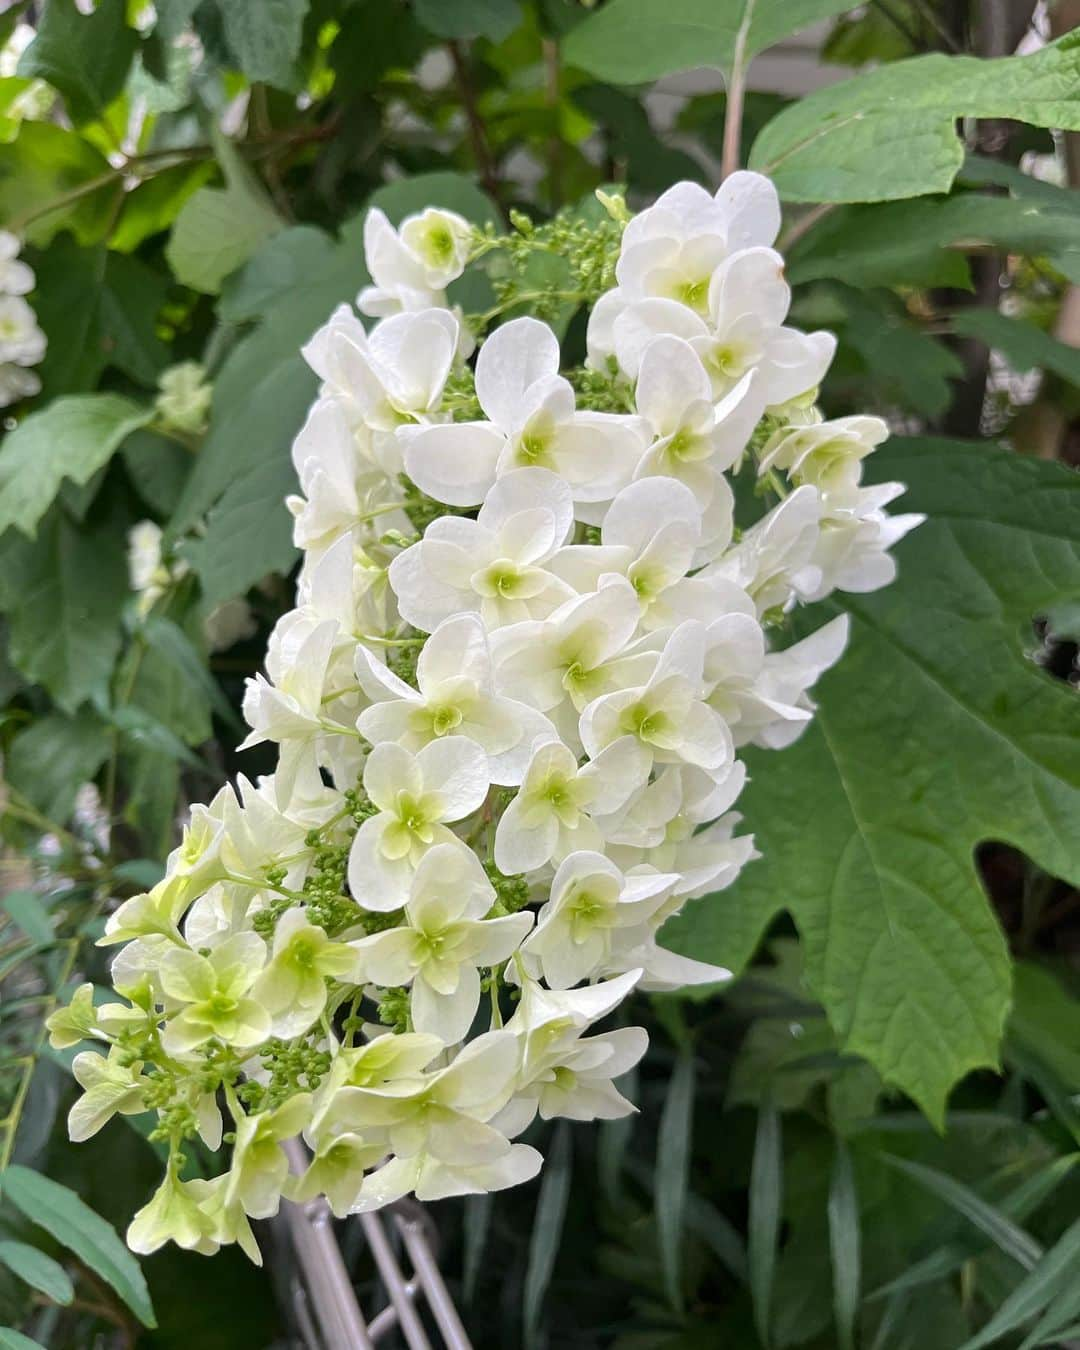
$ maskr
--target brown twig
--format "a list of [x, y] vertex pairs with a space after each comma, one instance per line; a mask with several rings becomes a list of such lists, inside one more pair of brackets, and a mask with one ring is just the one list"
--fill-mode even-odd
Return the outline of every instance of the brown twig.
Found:
[[561, 79], [559, 47], [556, 39], [544, 37], [542, 46], [545, 74], [545, 99], [552, 121], [548, 150], [549, 170], [549, 190], [552, 210], [557, 210], [562, 203], [562, 175], [563, 145], [558, 125]]
[[781, 253], [785, 254], [821, 220], [835, 209], [836, 203], [822, 203], [804, 212], [783, 234], [778, 242], [777, 247]]
[[756, 0], [746, 0], [746, 9], [735, 40], [730, 77], [727, 90], [722, 150], [721, 172], [724, 179], [739, 168], [742, 126], [746, 86], [746, 46]]
[[502, 200], [502, 187], [484, 121], [479, 111], [469, 63], [461, 42], [455, 38], [446, 43], [454, 68], [456, 81], [467, 123], [470, 142], [481, 184], [494, 201], [503, 215], [508, 216]]

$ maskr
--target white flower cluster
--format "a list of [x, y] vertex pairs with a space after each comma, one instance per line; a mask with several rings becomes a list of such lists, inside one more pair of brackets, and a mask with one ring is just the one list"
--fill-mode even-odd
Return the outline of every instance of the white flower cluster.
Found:
[[35, 276], [31, 267], [18, 257], [21, 246], [18, 237], [0, 229], [0, 409], [40, 392], [40, 380], [30, 367], [37, 365], [45, 355], [47, 341], [38, 324], [36, 314], [24, 297], [35, 287]]
[[[755, 850], [732, 809], [746, 778], [740, 746], [786, 747], [813, 715], [809, 689], [845, 646], [845, 618], [779, 650], [766, 635], [798, 601], [884, 585], [894, 572], [887, 548], [920, 519], [883, 513], [901, 486], [860, 487], [861, 461], [886, 435], [875, 417], [823, 421], [811, 405], [834, 342], [784, 326], [789, 296], [777, 252], [778, 201], [767, 179], [740, 172], [715, 194], [681, 183], [626, 225], [613, 289], [594, 307], [580, 388], [612, 390], [611, 407], [580, 408], [553, 331], [529, 316], [495, 327], [468, 370], [461, 324], [444, 299], [478, 238], [460, 217], [431, 209], [395, 230], [375, 211], [369, 217], [367, 310], [384, 317], [369, 331], [343, 306], [304, 350], [322, 386], [293, 452], [303, 494], [290, 502], [303, 559], [296, 608], [279, 622], [243, 706], [251, 737], [277, 746], [277, 772], [197, 806], [162, 883], [113, 912], [103, 942], [123, 944], [112, 978], [127, 1002], [92, 1008], [89, 985], [52, 1024], [60, 1044], [90, 1034], [110, 1043], [108, 1057], [85, 1051], [74, 1062], [86, 1093], [71, 1113], [72, 1136], [84, 1138], [113, 1113], [157, 1109], [171, 1158], [162, 1187], [133, 1223], [128, 1241], [145, 1252], [170, 1239], [205, 1252], [233, 1239], [257, 1256], [247, 1220], [274, 1214], [281, 1198], [327, 1194], [336, 1214], [374, 1209], [412, 1191], [422, 1199], [499, 1189], [534, 1177], [542, 1157], [519, 1138], [536, 1117], [615, 1118], [634, 1109], [613, 1084], [643, 1055], [647, 1034], [634, 1026], [588, 1034], [631, 992], [723, 980], [728, 972], [670, 952], [657, 939], [666, 918], [731, 884]], [[230, 1169], [211, 1181], [181, 1178], [183, 1141], [197, 1133], [215, 1149], [222, 1138], [222, 1097], [235, 1135]], [[736, 530], [729, 472], [751, 453], [774, 503], [751, 528]], [[313, 1158], [305, 1174], [290, 1178], [282, 1141], [301, 1134]]]

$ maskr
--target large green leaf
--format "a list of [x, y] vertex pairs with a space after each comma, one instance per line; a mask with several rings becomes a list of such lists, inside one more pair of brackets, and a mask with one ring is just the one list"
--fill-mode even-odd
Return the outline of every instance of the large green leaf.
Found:
[[51, 122], [21, 122], [17, 137], [8, 143], [0, 143], [0, 217], [10, 231], [23, 233], [31, 243], [43, 245], [63, 228], [69, 228], [82, 243], [97, 242], [123, 190], [121, 180], [101, 153], [80, 135]]
[[510, 34], [522, 19], [519, 0], [414, 0], [416, 16], [426, 29], [437, 36], [450, 39], [484, 37], [494, 42], [499, 42]]
[[55, 712], [35, 720], [13, 740], [7, 757], [6, 768], [8, 782], [52, 821], [64, 823], [69, 819], [79, 787], [93, 778], [108, 756], [111, 744], [109, 732], [96, 717], [84, 709], [74, 718]]
[[103, 700], [120, 643], [120, 614], [128, 592], [123, 527], [110, 517], [88, 526], [77, 526], [57, 507], [46, 518], [33, 542], [9, 533], [0, 556], [0, 602], [10, 621], [9, 649], [11, 662], [32, 682], [42, 683], [62, 710], [72, 713], [91, 696]]
[[147, 1287], [138, 1263], [108, 1223], [92, 1210], [69, 1188], [22, 1166], [10, 1166], [0, 1174], [0, 1193], [31, 1222], [44, 1229], [57, 1241], [70, 1250], [90, 1269], [109, 1284], [145, 1326], [152, 1327], [156, 1325]]
[[[1040, 198], [995, 196], [966, 192], [947, 198], [927, 197], [910, 201], [848, 206], [828, 213], [791, 251], [788, 270], [793, 285], [824, 278], [837, 278], [860, 287], [903, 284], [920, 285], [967, 285], [967, 268], [959, 251], [987, 245], [1015, 252], [1080, 258], [1080, 217], [1069, 202], [1070, 194], [1053, 188], [1054, 196]], [[949, 264], [960, 268], [959, 276], [949, 274]]]
[[766, 753], [752, 752], [745, 810], [764, 857], [747, 868], [734, 890], [690, 907], [671, 930], [678, 948], [736, 969], [743, 967], [773, 916], [788, 907], [804, 937], [807, 979], [824, 1004], [842, 1049], [862, 1055], [941, 1123], [947, 1091], [968, 1069], [996, 1064], [1010, 989], [1009, 955], [974, 871], [973, 850], [985, 838], [1013, 843], [1056, 876], [1080, 879], [1080, 700], [1028, 658], [1031, 618], [1046, 606], [1080, 592], [1080, 477], [1060, 466], [1025, 459], [989, 446], [939, 440], [908, 440], [885, 447], [872, 461], [873, 476], [908, 482], [904, 507], [927, 512], [930, 520], [898, 546], [899, 580], [872, 596], [843, 595], [800, 618], [800, 632], [845, 609], [852, 617], [852, 639], [842, 662], [821, 681], [819, 715], [779, 765]]
[[[216, 381], [211, 426], [171, 523], [174, 530], [186, 529], [208, 511], [205, 534], [187, 547], [209, 605], [239, 595], [268, 572], [289, 570], [296, 557], [291, 541], [291, 519], [282, 501], [297, 486], [288, 451], [317, 389], [317, 381], [298, 353], [301, 346], [340, 303], [351, 301], [368, 279], [363, 257], [361, 216], [345, 224], [337, 244], [310, 226], [285, 230], [271, 240], [227, 286], [222, 302], [224, 315], [235, 320], [260, 318], [257, 328], [234, 348]], [[395, 222], [429, 204], [447, 207], [480, 224], [495, 217], [491, 201], [467, 178], [454, 173], [437, 173], [408, 179], [378, 190], [370, 199]]]
[[753, 146], [749, 165], [773, 177], [782, 196], [795, 201], [849, 202], [889, 200], [948, 190], [962, 163], [964, 150], [954, 128], [957, 117], [1018, 119], [1042, 127], [1080, 130], [1080, 102], [1075, 95], [1080, 68], [1080, 34], [1072, 34], [1030, 55], [993, 60], [932, 54], [885, 65], [849, 80], [817, 91], [783, 111], [766, 126]]
[[223, 188], [201, 187], [185, 200], [177, 215], [165, 252], [167, 260], [178, 280], [201, 292], [217, 295], [225, 278], [246, 262], [283, 223], [258, 180], [231, 142], [218, 135], [214, 144], [227, 182]]
[[304, 19], [308, 9], [308, 0], [218, 0], [226, 41], [240, 68], [249, 80], [263, 82], [285, 89], [295, 88], [300, 78], [297, 63]]
[[216, 295], [224, 278], [241, 266], [279, 226], [277, 215], [256, 196], [236, 187], [219, 188], [201, 187], [184, 202], [176, 219], [165, 254], [177, 279], [196, 290]]
[[737, 59], [744, 64], [756, 54], [809, 25], [850, 8], [844, 0], [613, 0], [576, 27], [562, 44], [565, 60], [601, 79], [616, 84], [643, 83], [677, 71], [713, 65], [727, 72]]
[[42, 78], [62, 95], [71, 118], [76, 124], [98, 120], [107, 106], [122, 90], [137, 44], [136, 34], [126, 23], [125, 0], [101, 0], [91, 14], [81, 13], [74, 0], [47, 0], [35, 38], [20, 59], [18, 70], [19, 75]]
[[82, 485], [108, 460], [127, 435], [150, 420], [151, 410], [115, 394], [88, 394], [61, 398], [28, 417], [6, 436], [0, 448], [0, 534], [12, 525], [31, 537], [66, 477]]
[[157, 335], [154, 322], [167, 294], [167, 279], [136, 258], [105, 250], [104, 245], [83, 250], [66, 234], [56, 239], [46, 254], [37, 260], [37, 285], [33, 304], [49, 344], [40, 372], [44, 388], [52, 395], [94, 389], [104, 368], [115, 366], [140, 384], [152, 388], [168, 359], [168, 351]]
[[1001, 350], [1016, 369], [1025, 371], [1036, 368], [1052, 372], [1072, 384], [1080, 386], [1080, 351], [1062, 342], [1030, 321], [985, 308], [963, 310], [953, 316], [951, 325], [955, 333], [978, 339], [987, 345]]

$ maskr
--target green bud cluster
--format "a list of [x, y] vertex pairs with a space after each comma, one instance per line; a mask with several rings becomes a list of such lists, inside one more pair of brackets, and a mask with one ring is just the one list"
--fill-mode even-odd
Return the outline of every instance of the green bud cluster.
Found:
[[410, 1021], [409, 1010], [409, 989], [401, 987], [381, 990], [377, 1006], [379, 1021], [397, 1034], [401, 1034], [409, 1030]]
[[392, 648], [387, 658], [387, 667], [406, 683], [415, 688], [417, 687], [417, 665], [422, 648], [417, 645]]
[[583, 367], [572, 368], [566, 372], [566, 377], [575, 389], [577, 408], [600, 411], [634, 412], [633, 387], [622, 375], [613, 357], [609, 359], [604, 371]]
[[310, 922], [325, 929], [328, 934], [333, 935], [348, 927], [357, 920], [358, 906], [344, 891], [350, 844], [327, 846], [317, 852], [313, 860], [313, 872], [304, 880], [303, 887]]
[[[481, 419], [484, 415], [475, 392], [475, 378], [473, 370], [467, 365], [451, 372], [444, 386], [440, 410], [451, 414], [453, 421], [473, 421]], [[446, 507], [439, 505], [439, 513], [445, 513]]]
[[330, 1068], [331, 1058], [329, 1052], [318, 1045], [315, 1038], [316, 1033], [312, 1033], [297, 1042], [288, 1042], [274, 1038], [260, 1052], [260, 1059], [269, 1076], [267, 1084], [249, 1081], [238, 1090], [238, 1094], [251, 1113], [274, 1109], [298, 1093], [314, 1091]]
[[378, 813], [378, 809], [371, 801], [363, 787], [359, 787], [347, 789], [344, 794], [344, 804], [347, 813], [357, 826]]
[[493, 860], [489, 859], [482, 864], [496, 894], [496, 900], [487, 917], [491, 918], [516, 913], [525, 908], [529, 901], [529, 888], [523, 874], [508, 875], [501, 872]]

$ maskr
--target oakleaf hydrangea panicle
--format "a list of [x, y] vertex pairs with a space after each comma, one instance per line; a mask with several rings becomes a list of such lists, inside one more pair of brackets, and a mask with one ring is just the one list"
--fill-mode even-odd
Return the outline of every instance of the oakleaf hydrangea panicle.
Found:
[[[902, 484], [862, 485], [862, 464], [887, 435], [878, 417], [824, 419], [814, 404], [835, 340], [788, 326], [776, 191], [765, 177], [737, 172], [714, 194], [683, 182], [632, 218], [619, 201], [593, 234], [555, 219], [583, 300], [591, 305], [585, 366], [567, 368], [553, 327], [521, 309], [513, 277], [536, 234], [499, 236], [434, 207], [395, 225], [373, 208], [364, 231], [370, 284], [358, 300], [372, 327], [342, 305], [303, 349], [321, 387], [292, 451], [300, 491], [288, 500], [302, 557], [294, 609], [279, 620], [243, 704], [251, 744], [276, 746], [276, 773], [223, 788], [208, 806], [196, 806], [161, 883], [111, 912], [102, 943], [119, 946], [112, 970], [118, 1001], [95, 1008], [88, 985], [50, 1023], [56, 1045], [99, 1042], [74, 1059], [83, 1094], [70, 1115], [72, 1138], [87, 1138], [114, 1114], [154, 1110], [169, 1159], [161, 1186], [129, 1228], [130, 1245], [146, 1253], [169, 1241], [208, 1254], [233, 1241], [258, 1260], [250, 1221], [275, 1214], [281, 1200], [325, 1195], [336, 1215], [369, 1211], [411, 1193], [423, 1200], [501, 1189], [533, 1178], [543, 1158], [519, 1138], [536, 1118], [613, 1119], [636, 1109], [617, 1085], [647, 1048], [642, 1028], [592, 1029], [632, 993], [724, 981], [729, 972], [668, 950], [661, 930], [685, 906], [713, 904], [757, 855], [736, 808], [746, 777], [742, 747], [786, 748], [814, 716], [813, 684], [843, 654], [848, 620], [837, 617], [799, 641], [783, 641], [786, 617], [797, 604], [887, 585], [895, 573], [890, 547], [922, 518], [886, 512]], [[447, 287], [501, 249], [509, 261], [487, 314], [466, 316], [451, 307]], [[183, 1149], [194, 1138], [232, 1145], [228, 1167], [210, 1180], [190, 1175]], [[754, 465], [760, 518], [736, 528], [732, 477]], [[133, 565], [156, 582], [157, 539], [133, 540]], [[300, 1137], [310, 1164], [293, 1176], [282, 1144]]]

